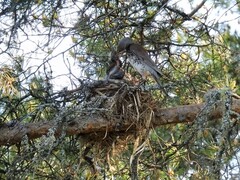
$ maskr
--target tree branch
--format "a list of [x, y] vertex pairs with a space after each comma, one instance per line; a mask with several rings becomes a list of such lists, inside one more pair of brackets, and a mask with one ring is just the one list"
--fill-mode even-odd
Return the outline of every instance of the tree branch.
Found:
[[207, 0], [203, 0], [195, 9], [194, 8], [192, 12], [187, 15], [190, 17], [191, 17], [204, 5]]
[[[78, 135], [91, 133], [96, 132], [104, 132], [123, 131], [134, 130], [135, 126], [131, 126], [133, 121], [129, 120], [129, 121], [125, 120], [123, 124], [119, 125], [119, 120], [110, 120], [106, 118], [97, 115], [93, 115], [90, 119], [89, 116], [78, 118], [64, 124], [58, 124], [53, 121], [44, 122], [24, 123], [26, 124], [16, 123], [12, 128], [5, 124], [0, 127], [0, 134], [1, 132], [0, 141], [0, 145], [12, 145], [21, 142], [24, 136], [26, 136], [30, 139], [35, 139], [47, 134], [50, 128], [56, 128], [55, 134], [58, 138], [63, 132], [67, 135]], [[152, 122], [152, 127], [174, 123], [182, 123], [193, 122], [197, 116], [201, 111], [204, 108], [205, 104], [192, 104], [194, 105], [177, 106], [179, 107], [156, 109], [154, 112], [154, 118]], [[210, 113], [208, 119], [212, 120], [220, 118], [223, 114], [222, 107], [218, 106]], [[234, 100], [231, 107], [236, 113], [240, 113], [240, 100]]]

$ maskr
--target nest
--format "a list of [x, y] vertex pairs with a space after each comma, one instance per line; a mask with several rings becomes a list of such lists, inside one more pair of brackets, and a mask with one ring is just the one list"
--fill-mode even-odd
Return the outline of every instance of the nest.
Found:
[[111, 83], [105, 84], [100, 82], [86, 86], [88, 94], [85, 100], [82, 104], [82, 109], [86, 109], [89, 113], [94, 114], [93, 113], [108, 119], [110, 121], [117, 122], [120, 126], [129, 125], [124, 131], [104, 132], [98, 132], [85, 135], [80, 137], [85, 143], [89, 144], [90, 147], [94, 146], [97, 151], [105, 152], [107, 153], [116, 154], [121, 151], [125, 150], [127, 144], [131, 142], [135, 142], [136, 138], [145, 139], [148, 135], [149, 131], [151, 128], [151, 123], [154, 117], [154, 111], [157, 106], [159, 107], [159, 101], [155, 100], [150, 92], [145, 92], [139, 89], [139, 87], [133, 86], [123, 82], [117, 83]]
[[135, 86], [132, 86], [127, 83], [110, 83], [106, 84], [96, 85], [88, 89], [89, 94], [82, 106], [83, 109], [87, 109], [89, 113], [96, 113], [101, 116], [108, 119], [110, 121], [118, 122], [122, 124], [129, 124], [130, 121], [132, 126], [133, 126], [137, 129], [141, 130], [143, 128], [149, 128], [153, 115], [154, 109], [158, 106], [159, 101], [155, 100], [150, 92], [145, 92]]
[[115, 124], [119, 124], [119, 127], [125, 126], [124, 130], [119, 130], [108, 132], [96, 132], [89, 134], [82, 135], [79, 137], [85, 148], [82, 154], [83, 158], [90, 168], [93, 174], [97, 174], [97, 169], [96, 164], [103, 166], [107, 162], [109, 169], [113, 164], [112, 157], [120, 157], [119, 155], [123, 152], [128, 149], [128, 145], [133, 145], [133, 152], [146, 142], [151, 128], [151, 123], [154, 117], [154, 111], [156, 107], [159, 107], [159, 103], [149, 91], [142, 91], [140, 88], [133, 85], [128, 82], [119, 81], [112, 83], [108, 83], [101, 81], [82, 85], [81, 94], [85, 94], [84, 98], [81, 103], [81, 113], [92, 115], [100, 116], [111, 121]]

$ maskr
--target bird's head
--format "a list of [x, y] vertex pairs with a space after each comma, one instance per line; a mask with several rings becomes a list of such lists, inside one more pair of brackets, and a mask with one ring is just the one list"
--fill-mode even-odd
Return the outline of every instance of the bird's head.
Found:
[[118, 44], [117, 48], [117, 52], [120, 53], [122, 53], [125, 49], [126, 51], [126, 49], [129, 45], [133, 44], [133, 42], [131, 38], [126, 37], [126, 38], [121, 39]]
[[122, 65], [122, 63], [119, 58], [119, 55], [118, 55], [116, 50], [112, 50], [110, 56], [110, 61], [111, 65], [117, 65], [121, 67]]

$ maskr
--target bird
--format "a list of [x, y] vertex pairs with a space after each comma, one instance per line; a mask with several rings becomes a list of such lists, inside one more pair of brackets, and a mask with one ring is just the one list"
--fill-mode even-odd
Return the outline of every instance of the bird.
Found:
[[106, 74], [107, 74], [106, 78], [107, 82], [109, 79], [116, 79], [120, 80], [124, 78], [125, 73], [121, 67], [122, 67], [122, 63], [119, 58], [117, 54], [116, 55], [116, 51], [113, 50], [111, 54], [110, 66], [107, 69]]
[[122, 39], [121, 39], [118, 44], [117, 47], [117, 53], [119, 54], [123, 54], [121, 53], [126, 52], [127, 56], [127, 59], [131, 65], [142, 77], [145, 82], [147, 77], [147, 76], [151, 75], [157, 83], [159, 87], [159, 88], [163, 90], [166, 95], [167, 93], [164, 89], [161, 81], [161, 77], [163, 77], [163, 73], [161, 72], [153, 61], [150, 57], [145, 49], [140, 45], [134, 42], [131, 38], [127, 37], [126, 37]]

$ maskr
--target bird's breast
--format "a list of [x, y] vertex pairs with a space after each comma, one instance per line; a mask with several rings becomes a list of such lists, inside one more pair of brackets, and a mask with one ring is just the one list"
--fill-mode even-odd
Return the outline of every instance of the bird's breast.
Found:
[[129, 55], [128, 58], [129, 63], [133, 66], [134, 69], [140, 73], [143, 77], [143, 78], [147, 76], [148, 75], [149, 75], [148, 67], [143, 63], [141, 59], [138, 58], [134, 55]]

